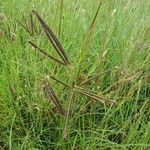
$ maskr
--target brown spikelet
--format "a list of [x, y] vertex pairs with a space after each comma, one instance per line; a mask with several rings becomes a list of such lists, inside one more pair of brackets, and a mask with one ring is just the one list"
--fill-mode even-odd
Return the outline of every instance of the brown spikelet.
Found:
[[98, 95], [94, 93], [91, 91], [89, 91], [80, 87], [75, 87], [77, 88], [73, 89], [81, 94], [93, 99], [94, 100], [100, 101], [100, 102], [108, 104], [106, 103], [111, 104], [115, 105], [116, 103], [116, 102], [110, 99], [106, 98], [103, 96]]
[[21, 22], [15, 18], [13, 19], [20, 24], [30, 35], [31, 37], [32, 35], [32, 34], [28, 28], [29, 27], [27, 27]]
[[90, 26], [90, 31], [91, 33], [94, 27], [95, 29], [96, 24], [96, 20], [98, 16], [102, 2], [100, 1], [99, 5], [96, 12], [92, 22]]
[[22, 13], [24, 12], [21, 12], [23, 21], [27, 29], [28, 28], [29, 30], [27, 19], [26, 19], [24, 14]]
[[30, 16], [30, 25], [32, 36], [34, 33], [34, 26], [33, 17], [31, 13], [29, 14]]
[[71, 86], [70, 86], [56, 78], [52, 76], [49, 77], [61, 84], [65, 86], [66, 87], [70, 88], [71, 90]]
[[33, 43], [34, 42], [29, 41], [29, 42], [33, 47], [37, 49], [43, 54], [47, 57], [58, 63], [62, 65], [67, 65], [63, 62], [62, 62], [59, 60], [55, 58], [40, 48]]
[[64, 50], [64, 49], [57, 38], [53, 32], [46, 24], [43, 19], [39, 16], [37, 12], [33, 10], [32, 13], [36, 15], [42, 27], [49, 39], [52, 44], [59, 55], [64, 62], [64, 63], [68, 64], [68, 58]]
[[92, 42], [93, 36], [94, 31], [96, 27], [98, 15], [101, 7], [102, 1], [100, 1], [97, 9], [91, 24], [87, 31], [86, 35], [86, 39], [85, 37], [82, 47], [82, 48], [84, 51], [85, 52], [82, 51], [81, 55], [83, 55], [82, 58], [81, 63], [83, 63], [86, 59], [86, 58], [89, 54]]
[[44, 81], [43, 85], [44, 83], [44, 87], [49, 97], [53, 102], [59, 112], [59, 113], [64, 115], [65, 113], [65, 112], [60, 103], [59, 102], [59, 101], [52, 87], [48, 81], [47, 79], [45, 80]]
[[51, 78], [59, 83], [60, 83], [69, 89], [74, 91], [75, 92], [79, 93], [88, 97], [94, 100], [104, 103], [111, 104], [115, 105], [117, 103], [115, 101], [105, 97], [106, 96], [101, 96], [92, 92], [93, 91], [90, 91], [78, 86], [73, 87], [73, 88], [65, 83], [59, 80], [52, 76], [50, 76]]

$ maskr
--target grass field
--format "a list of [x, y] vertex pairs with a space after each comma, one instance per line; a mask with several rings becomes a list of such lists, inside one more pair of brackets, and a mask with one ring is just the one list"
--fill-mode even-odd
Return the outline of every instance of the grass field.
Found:
[[[0, 3], [0, 150], [68, 150], [150, 150], [150, 0], [41, 0], [1, 0]], [[48, 27], [48, 25], [56, 36], [56, 45], [52, 42], [53, 38]], [[58, 42], [63, 46], [64, 52], [62, 49]], [[41, 16], [42, 21], [37, 17]], [[59, 46], [57, 50], [55, 46]], [[42, 50], [46, 52], [44, 55]]]

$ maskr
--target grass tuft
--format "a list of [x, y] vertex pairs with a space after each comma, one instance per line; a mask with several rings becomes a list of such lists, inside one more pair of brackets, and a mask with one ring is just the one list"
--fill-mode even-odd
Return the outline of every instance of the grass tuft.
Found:
[[[78, 150], [146, 150], [150, 149], [150, 108], [150, 49], [149, 45], [150, 3], [148, 0], [119, 0], [121, 1], [114, 0], [104, 1], [78, 0], [74, 1], [68, 0], [42, 1], [17, 0], [13, 1], [2, 1], [0, 7], [0, 111], [0, 150], [47, 150], [51, 149]], [[31, 47], [37, 51], [30, 51]]]

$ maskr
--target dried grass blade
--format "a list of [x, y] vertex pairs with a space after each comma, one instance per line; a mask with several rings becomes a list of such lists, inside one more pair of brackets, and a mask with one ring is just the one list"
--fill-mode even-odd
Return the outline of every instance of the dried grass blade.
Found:
[[45, 80], [44, 82], [44, 86], [49, 96], [49, 97], [53, 102], [59, 112], [60, 113], [64, 115], [65, 114], [64, 110], [59, 102], [59, 101], [55, 93], [56, 92], [54, 92], [52, 87], [48, 81], [49, 80]]
[[33, 10], [32, 12], [35, 14], [40, 22], [40, 23], [48, 37], [51, 42], [59, 55], [65, 63], [68, 63], [68, 58], [64, 50], [64, 49], [57, 38], [53, 32], [46, 24], [43, 19], [39, 16], [37, 12]]
[[62, 62], [59, 60], [50, 55], [40, 48], [33, 43], [34, 42], [29, 41], [29, 42], [33, 47], [37, 49], [43, 54], [47, 57], [62, 65], [67, 65], [63, 62]]

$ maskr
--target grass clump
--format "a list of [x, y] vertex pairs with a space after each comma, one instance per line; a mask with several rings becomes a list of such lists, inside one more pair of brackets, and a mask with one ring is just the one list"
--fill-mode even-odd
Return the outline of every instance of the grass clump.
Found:
[[149, 115], [150, 95], [150, 49], [149, 45], [150, 29], [149, 9], [150, 3], [148, 0], [135, 1], [127, 0], [94, 1], [88, 0], [73, 1], [69, 0], [43, 1], [22, 1], [17, 0], [9, 2], [2, 0], [0, 16], [0, 77], [0, 149], [7, 149], [14, 150], [21, 149], [38, 150], [51, 149], [90, 149], [131, 150], [129, 149], [148, 150], [150, 147], [150, 119]]

